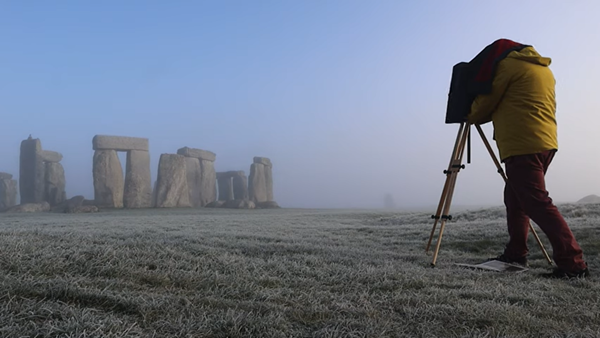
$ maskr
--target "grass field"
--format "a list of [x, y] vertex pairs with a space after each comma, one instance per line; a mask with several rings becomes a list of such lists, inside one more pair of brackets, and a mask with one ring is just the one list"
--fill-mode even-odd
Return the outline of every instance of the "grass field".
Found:
[[[518, 274], [477, 271], [457, 267], [453, 263], [477, 263], [500, 253], [507, 238], [503, 208], [456, 213], [446, 228], [437, 267], [430, 267], [431, 257], [423, 252], [432, 224], [429, 213], [402, 213], [350, 210], [244, 210], [204, 209], [120, 210], [89, 214], [0, 214], [0, 337], [596, 337], [600, 336], [600, 263], [600, 205], [560, 205], [584, 251], [593, 277], [584, 280], [545, 280], [536, 275], [550, 270], [534, 240], [530, 238], [530, 271]], [[536, 227], [550, 253], [551, 249], [541, 230]]]

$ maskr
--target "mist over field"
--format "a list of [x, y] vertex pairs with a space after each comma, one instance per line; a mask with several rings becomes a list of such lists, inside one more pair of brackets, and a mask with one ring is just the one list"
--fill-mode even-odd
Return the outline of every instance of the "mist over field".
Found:
[[[550, 57], [557, 82], [559, 152], [548, 173], [548, 189], [556, 202], [574, 202], [590, 194], [600, 195], [600, 161], [596, 160], [600, 102], [595, 83], [600, 74], [596, 59], [600, 51], [595, 42], [600, 26], [595, 14], [600, 10], [598, 2], [565, 3], [519, 2], [519, 16], [528, 19], [505, 22], [515, 11], [504, 3], [480, 3], [379, 1], [375, 4], [362, 1], [241, 2], [151, 2], [138, 0], [125, 2], [107, 1], [92, 3], [3, 1], [0, 5], [0, 122], [0, 171], [19, 177], [19, 143], [30, 135], [41, 140], [43, 148], [63, 153], [67, 196], [82, 195], [93, 200], [91, 139], [98, 134], [149, 138], [152, 182], [156, 179], [159, 156], [186, 146], [216, 152], [216, 171], [243, 170], [248, 174], [254, 155], [272, 159], [275, 200], [282, 206], [296, 208], [383, 208], [388, 193], [398, 209], [431, 209], [437, 206], [445, 178], [442, 172], [447, 167], [458, 126], [443, 124], [452, 66], [475, 56], [483, 47], [502, 37], [533, 45], [542, 55]], [[478, 137], [472, 139], [472, 163], [459, 175], [454, 201], [455, 206], [501, 206], [503, 182]], [[494, 148], [491, 124], [483, 127]]]

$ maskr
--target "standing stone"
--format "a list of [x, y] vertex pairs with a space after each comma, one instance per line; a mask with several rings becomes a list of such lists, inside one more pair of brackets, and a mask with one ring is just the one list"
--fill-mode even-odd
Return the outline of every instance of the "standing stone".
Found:
[[201, 171], [200, 186], [200, 206], [204, 206], [217, 200], [217, 176], [216, 171], [214, 167], [214, 161], [206, 160], [200, 160]]
[[51, 206], [55, 206], [60, 204], [64, 202], [66, 198], [65, 187], [66, 183], [65, 178], [65, 174], [63, 166], [59, 163], [53, 162], [45, 162], [45, 199]]
[[147, 208], [151, 207], [152, 197], [152, 192], [150, 166], [150, 160], [149, 151], [131, 150], [127, 152], [126, 169], [123, 203], [125, 208]]
[[233, 189], [234, 199], [239, 200], [249, 200], [248, 187], [248, 179], [243, 171], [239, 171], [236, 175], [233, 176]]
[[202, 206], [200, 198], [202, 193], [200, 192], [201, 186], [201, 180], [202, 176], [200, 160], [196, 158], [186, 157], [185, 160], [187, 182], [188, 186], [189, 196], [190, 203], [192, 207], [198, 207]]
[[266, 191], [266, 195], [267, 201], [274, 201], [273, 188], [273, 183], [272, 166], [265, 166], [264, 171], [265, 169], [265, 177]]
[[29, 138], [21, 142], [20, 151], [20, 163], [19, 184], [21, 199], [21, 204], [30, 203], [39, 203], [44, 201], [45, 193], [45, 187], [44, 183], [45, 179], [44, 167], [44, 163], [40, 153], [42, 151], [41, 142], [39, 139], [32, 139], [31, 136]]
[[185, 156], [174, 154], [161, 154], [158, 171], [157, 186], [156, 207], [162, 208], [173, 207], [191, 207], [187, 182], [186, 167]]
[[96, 204], [100, 207], [115, 208], [123, 208], [123, 203], [124, 183], [122, 167], [118, 156], [116, 150], [98, 150], [94, 152], [93, 165], [94, 196]]
[[221, 173], [217, 173], [218, 184], [219, 194], [218, 199], [222, 201], [228, 201], [234, 199], [234, 193], [233, 186], [232, 177], [229, 173], [223, 172], [219, 172]]
[[13, 175], [8, 173], [0, 172], [0, 179], [5, 179], [9, 180], [13, 178]]
[[2, 211], [12, 207], [16, 205], [17, 197], [17, 185], [18, 185], [17, 181], [10, 178], [0, 178], [0, 211]]
[[265, 170], [265, 165], [261, 163], [253, 163], [251, 166], [248, 186], [249, 188], [249, 198], [256, 203], [258, 203], [267, 201], [267, 188]]

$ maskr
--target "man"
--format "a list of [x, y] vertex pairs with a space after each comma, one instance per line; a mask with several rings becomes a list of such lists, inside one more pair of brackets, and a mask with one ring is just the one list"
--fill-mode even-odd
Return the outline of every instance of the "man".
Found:
[[543, 57], [531, 46], [521, 44], [505, 39], [499, 39], [485, 49], [471, 62], [477, 67], [474, 79], [470, 85], [471, 91], [477, 94], [471, 106], [471, 110], [466, 119], [469, 124], [482, 124], [493, 122], [495, 140], [499, 150], [501, 161], [505, 164], [508, 181], [504, 190], [504, 202], [506, 207], [509, 241], [503, 253], [494, 259], [506, 262], [527, 265], [527, 240], [530, 218], [543, 230], [552, 245], [554, 261], [558, 267], [545, 277], [565, 278], [589, 276], [587, 264], [583, 259], [583, 253], [569, 227], [549, 196], [545, 186], [545, 174], [558, 148], [557, 137], [555, 90], [555, 80], [549, 66], [552, 59]]

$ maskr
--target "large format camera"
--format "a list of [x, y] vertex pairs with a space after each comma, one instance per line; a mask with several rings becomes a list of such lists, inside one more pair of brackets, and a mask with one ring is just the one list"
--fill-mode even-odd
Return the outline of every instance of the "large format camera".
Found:
[[446, 116], [446, 123], [449, 124], [465, 122], [467, 115], [469, 114], [471, 105], [476, 96], [477, 95], [469, 92], [469, 83], [473, 76], [473, 67], [470, 63], [464, 62], [460, 62], [453, 67], [453, 69], [448, 97]]

